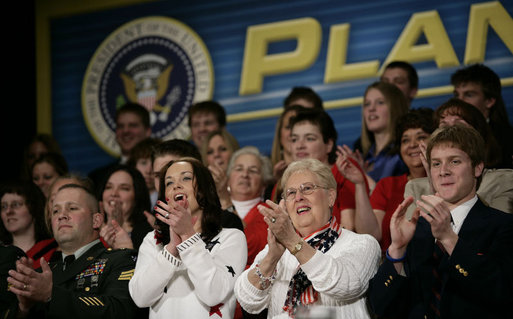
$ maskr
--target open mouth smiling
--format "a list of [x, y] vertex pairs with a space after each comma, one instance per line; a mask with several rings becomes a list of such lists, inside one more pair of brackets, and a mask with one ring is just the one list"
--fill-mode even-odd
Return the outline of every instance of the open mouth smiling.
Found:
[[174, 200], [177, 202], [181, 201], [186, 199], [186, 198], [185, 194], [183, 194], [179, 193], [181, 194], [177, 194], [174, 196]]
[[187, 195], [183, 193], [179, 193], [174, 195], [173, 200], [181, 206], [187, 208], [188, 206]]
[[296, 211], [296, 212], [298, 215], [302, 215], [310, 211], [311, 209], [310, 207], [306, 206], [301, 206], [303, 207], [299, 207]]

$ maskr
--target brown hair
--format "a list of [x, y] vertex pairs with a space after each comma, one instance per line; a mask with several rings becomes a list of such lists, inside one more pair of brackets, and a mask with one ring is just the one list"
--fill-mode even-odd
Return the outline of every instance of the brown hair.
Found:
[[439, 126], [440, 122], [445, 116], [450, 115], [459, 116], [479, 133], [485, 142], [486, 158], [484, 163], [487, 168], [493, 167], [499, 164], [502, 158], [501, 155], [501, 150], [491, 130], [482, 113], [477, 108], [470, 104], [456, 98], [451, 98], [436, 109], [434, 117], [436, 125]]
[[482, 64], [474, 64], [458, 70], [451, 77], [451, 84], [455, 87], [465, 83], [474, 83], [479, 85], [482, 89], [484, 95], [486, 99], [495, 98], [495, 103], [490, 109], [489, 118], [494, 123], [500, 123], [505, 126], [510, 126], [504, 101], [501, 94], [501, 84], [499, 76], [494, 71]]
[[224, 109], [218, 102], [214, 101], [203, 101], [194, 104], [189, 108], [188, 115], [188, 124], [191, 128], [191, 123], [192, 117], [196, 114], [204, 113], [207, 114], [213, 114], [215, 117], [218, 124], [220, 128], [226, 127], [226, 113]]
[[237, 141], [234, 136], [224, 129], [220, 129], [222, 130], [217, 130], [209, 133], [204, 141], [201, 146], [200, 151], [203, 161], [204, 165], [208, 165], [207, 160], [208, 146], [211, 139], [216, 136], [220, 136], [223, 139], [227, 146], [229, 150], [233, 153], [237, 150], [239, 149], [239, 145]]
[[300, 111], [304, 109], [304, 107], [299, 105], [292, 105], [290, 106], [286, 106], [279, 118], [276, 125], [274, 137], [272, 146], [271, 155], [271, 162], [273, 166], [277, 164], [280, 161], [284, 159], [282, 151], [283, 151], [283, 145], [281, 145], [281, 130], [283, 126], [283, 122], [285, 117], [288, 113], [293, 112], [297, 114]]
[[295, 104], [294, 102], [300, 99], [303, 99], [313, 104], [313, 108], [319, 109], [323, 109], [323, 102], [321, 98], [314, 90], [309, 87], [293, 87], [290, 93], [285, 99], [283, 103], [285, 107], [291, 106]]
[[127, 165], [135, 168], [139, 159], [144, 159], [146, 158], [151, 159], [151, 155], [154, 147], [159, 144], [161, 140], [157, 138], [148, 137], [141, 141], [136, 144], [130, 153], [129, 160], [127, 161]]
[[[44, 239], [50, 238], [50, 235], [46, 227], [44, 218], [45, 198], [40, 188], [33, 183], [28, 181], [14, 181], [12, 182], [2, 183], [0, 190], [0, 200], [6, 193], [15, 194], [24, 198], [25, 205], [27, 206], [28, 210], [34, 221], [35, 241], [37, 242]], [[2, 222], [0, 222], [0, 241], [6, 244], [11, 244], [13, 239], [11, 233], [9, 233]]]
[[[395, 140], [395, 131], [397, 120], [409, 110], [408, 102], [402, 91], [395, 86], [395, 85], [383, 82], [375, 82], [367, 87], [364, 96], [365, 97], [371, 89], [378, 89], [384, 97], [389, 110], [389, 123], [388, 127], [389, 139], [387, 145], [393, 143]], [[367, 155], [373, 143], [375, 142], [373, 133], [369, 131], [366, 125], [365, 119], [362, 115], [362, 124], [361, 143], [364, 156]]]
[[[193, 170], [195, 194], [196, 200], [200, 208], [203, 212], [201, 222], [202, 239], [207, 242], [214, 238], [221, 230], [221, 212], [222, 210], [219, 198], [217, 194], [216, 186], [210, 171], [197, 159], [190, 157], [184, 157], [177, 160], [171, 161], [163, 167], [160, 172], [160, 185], [165, 185], [165, 178], [168, 168], [174, 164], [180, 162], [186, 162], [190, 164]], [[170, 242], [169, 226], [157, 219], [156, 222], [158, 231], [162, 237], [162, 241], [165, 245]], [[165, 196], [166, 187], [160, 187], [159, 194], [159, 199], [164, 200]]]
[[[485, 155], [483, 151], [485, 144], [483, 139], [479, 133], [473, 128], [457, 124], [453, 126], [441, 128], [437, 129], [432, 135], [427, 147], [427, 159], [429, 167], [431, 167], [431, 155], [432, 149], [436, 146], [443, 145], [459, 149], [468, 155], [471, 161], [472, 168], [474, 168], [481, 163], [485, 163]], [[476, 189], [479, 187], [481, 177], [480, 175], [477, 182]]]

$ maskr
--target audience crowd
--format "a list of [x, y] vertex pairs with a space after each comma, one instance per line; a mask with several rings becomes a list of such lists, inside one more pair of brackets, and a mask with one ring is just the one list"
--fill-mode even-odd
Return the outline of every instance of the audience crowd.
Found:
[[498, 75], [485, 65], [477, 64], [458, 69], [450, 78], [455, 96], [442, 104], [411, 108], [420, 84], [415, 67], [401, 60], [388, 63], [379, 81], [370, 84], [363, 94], [361, 136], [350, 146], [337, 144], [336, 120], [324, 110], [322, 98], [309, 87], [294, 87], [284, 100], [269, 157], [254, 146], [240, 147], [236, 137], [228, 133], [224, 107], [215, 101], [199, 101], [189, 107], [190, 141], [179, 139], [162, 140], [153, 138], [148, 111], [138, 103], [127, 103], [116, 111], [116, 141], [121, 151], [120, 158], [85, 175], [71, 173], [57, 141], [51, 135], [39, 134], [27, 145], [18, 180], [1, 182], [0, 265], [0, 318], [336, 318], [513, 318], [513, 146], [513, 129], [508, 120]]

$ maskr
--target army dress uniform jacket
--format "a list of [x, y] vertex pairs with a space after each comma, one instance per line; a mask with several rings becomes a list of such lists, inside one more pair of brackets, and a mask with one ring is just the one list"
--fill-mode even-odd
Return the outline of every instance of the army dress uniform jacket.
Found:
[[128, 283], [132, 276], [135, 268], [136, 252], [129, 249], [114, 250], [110, 248], [106, 249], [100, 241], [84, 253], [64, 270], [61, 254], [57, 254], [50, 264], [53, 274], [53, 286], [51, 300], [32, 309], [29, 317], [34, 318], [119, 318], [127, 319], [136, 317], [137, 309], [129, 294]]
[[[459, 239], [450, 257], [445, 253], [437, 269], [442, 279], [440, 306], [441, 318], [513, 318], [513, 309], [511, 305], [513, 298], [513, 216], [487, 206], [479, 198], [467, 215], [458, 234]], [[430, 304], [433, 278], [433, 252], [436, 245], [429, 223], [423, 218], [419, 218], [414, 236], [408, 245], [406, 258], [404, 264], [405, 277], [398, 274], [392, 262], [386, 259], [369, 285], [369, 299], [372, 310], [381, 318], [431, 318]]]

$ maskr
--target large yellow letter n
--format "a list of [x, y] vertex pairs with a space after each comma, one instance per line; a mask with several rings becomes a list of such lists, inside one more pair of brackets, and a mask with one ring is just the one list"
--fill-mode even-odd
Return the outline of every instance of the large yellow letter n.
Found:
[[[263, 80], [265, 76], [298, 71], [303, 70], [311, 66], [315, 61], [318, 55], [320, 48], [322, 31], [319, 22], [312, 18], [303, 18], [286, 21], [252, 26], [248, 28], [247, 33], [239, 94], [244, 95], [262, 92]], [[267, 54], [268, 44], [274, 42], [296, 39], [298, 45], [294, 51], [269, 55]]]

